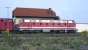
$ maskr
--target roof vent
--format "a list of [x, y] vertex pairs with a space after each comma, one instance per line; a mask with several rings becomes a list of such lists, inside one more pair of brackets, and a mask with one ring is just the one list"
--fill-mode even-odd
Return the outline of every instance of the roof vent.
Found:
[[51, 8], [49, 8], [49, 11], [51, 11]]

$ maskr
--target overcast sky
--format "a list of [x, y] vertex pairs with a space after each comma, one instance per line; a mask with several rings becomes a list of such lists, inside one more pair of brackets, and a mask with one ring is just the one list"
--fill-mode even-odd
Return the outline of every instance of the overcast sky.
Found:
[[[47, 8], [45, 9], [49, 8], [52, 8], [57, 14], [58, 17], [59, 15], [61, 19], [67, 19], [74, 20], [78, 23], [88, 23], [87, 20], [88, 22], [88, 0], [0, 0], [0, 17], [3, 18], [1, 17], [7, 18], [11, 18], [12, 12], [13, 9], [17, 7], [33, 8]], [[5, 8], [8, 7], [9, 7], [9, 9]]]

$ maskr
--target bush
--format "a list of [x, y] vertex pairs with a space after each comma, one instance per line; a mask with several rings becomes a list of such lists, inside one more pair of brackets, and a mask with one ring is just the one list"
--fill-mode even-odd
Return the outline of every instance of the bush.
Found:
[[12, 35], [13, 33], [7, 31], [3, 31], [5, 32], [2, 32], [4, 40], [4, 42], [5, 42], [11, 47], [18, 46], [22, 44], [22, 39], [21, 39], [17, 37], [14, 38]]
[[81, 33], [80, 31], [81, 36], [88, 37], [88, 31], [82, 31]]

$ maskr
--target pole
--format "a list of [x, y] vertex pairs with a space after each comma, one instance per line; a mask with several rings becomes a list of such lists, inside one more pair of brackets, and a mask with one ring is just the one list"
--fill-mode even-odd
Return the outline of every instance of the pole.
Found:
[[[9, 11], [10, 7], [5, 7], [7, 12], [6, 14], [8, 14], [6, 16], [8, 20], [10, 12]], [[6, 30], [9, 34], [9, 28], [8, 28]]]

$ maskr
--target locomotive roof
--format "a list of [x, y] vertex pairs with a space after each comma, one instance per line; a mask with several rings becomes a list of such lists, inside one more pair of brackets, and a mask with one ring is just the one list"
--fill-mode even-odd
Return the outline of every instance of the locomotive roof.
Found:
[[13, 12], [13, 16], [15, 16], [20, 17], [18, 16], [22, 17], [20, 16], [28, 17], [32, 16], [33, 17], [50, 17], [54, 16], [52, 17], [56, 16], [56, 14], [51, 8], [47, 9], [35, 8], [16, 8]]
[[65, 23], [69, 22], [70, 23], [74, 23], [74, 20], [32, 20], [26, 19], [23, 21], [28, 22], [42, 22], [51, 23], [55, 22], [56, 23], [60, 22], [61, 23]]

